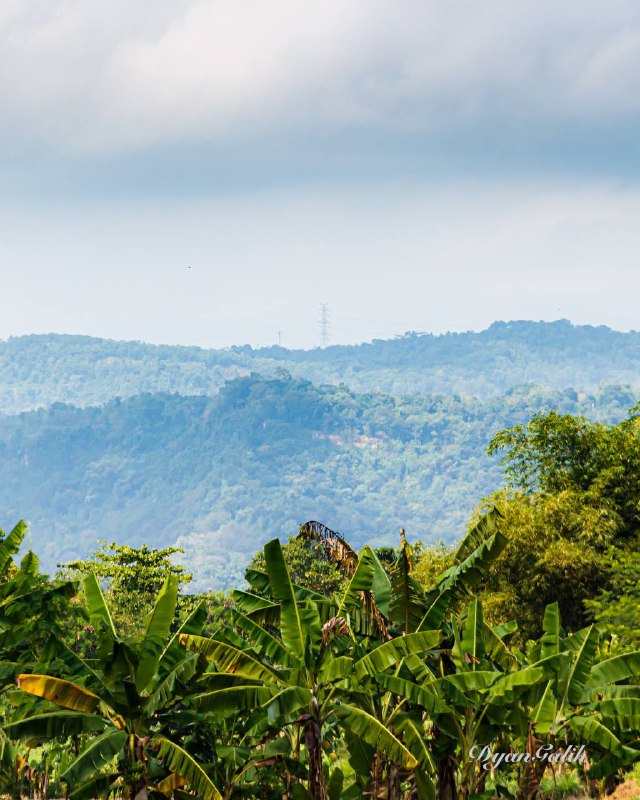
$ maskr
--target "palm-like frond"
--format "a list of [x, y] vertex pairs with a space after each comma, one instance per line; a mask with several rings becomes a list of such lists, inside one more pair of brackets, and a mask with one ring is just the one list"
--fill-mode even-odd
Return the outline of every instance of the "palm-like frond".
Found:
[[332, 530], [319, 521], [309, 520], [299, 527], [298, 538], [319, 542], [322, 546], [329, 561], [337, 566], [345, 576], [350, 578], [354, 573], [358, 564], [358, 556], [346, 541], [341, 533]]

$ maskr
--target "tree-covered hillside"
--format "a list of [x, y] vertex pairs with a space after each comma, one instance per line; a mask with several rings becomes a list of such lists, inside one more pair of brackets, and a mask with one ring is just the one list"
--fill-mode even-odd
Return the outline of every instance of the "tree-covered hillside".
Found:
[[251, 376], [230, 381], [215, 398], [158, 394], [113, 401], [99, 408], [80, 409], [60, 403], [43, 410], [0, 418], [0, 507], [9, 518], [28, 512], [34, 542], [47, 567], [89, 552], [99, 537], [135, 545], [150, 541], [155, 547], [179, 543], [187, 549], [186, 563], [195, 573], [198, 587], [220, 588], [237, 581], [248, 558], [269, 538], [289, 535], [306, 519], [320, 518], [329, 525], [342, 526], [352, 543], [396, 544], [400, 526], [425, 541], [458, 539], [478, 499], [500, 485], [500, 464], [484, 455], [486, 446], [495, 432], [529, 418], [544, 407], [620, 420], [637, 399], [633, 390], [611, 387], [592, 395], [573, 391], [551, 392], [526, 387], [483, 401], [440, 394], [409, 398], [355, 393], [345, 387], [322, 387], [285, 377], [267, 379]]
[[334, 346], [323, 349], [292, 351], [277, 347], [256, 349], [247, 346], [219, 350], [113, 341], [80, 336], [49, 335], [16, 337], [0, 343], [0, 413], [15, 413], [60, 402], [81, 406], [98, 405], [116, 397], [127, 398], [143, 392], [174, 392], [186, 395], [214, 395], [226, 380], [254, 372], [269, 376], [284, 368], [296, 377], [323, 384], [346, 384], [356, 391], [409, 395], [439, 392], [488, 397], [502, 394], [517, 384], [532, 383], [553, 389], [575, 387], [591, 391], [603, 384], [630, 384], [640, 389], [640, 333], [619, 333], [603, 326], [572, 326], [567, 320], [552, 323], [497, 322], [485, 331], [443, 335], [415, 334], [353, 346]]
[[529, 383], [556, 389], [575, 388], [592, 389], [604, 384], [629, 384], [640, 387], [640, 332], [621, 333], [604, 326], [575, 326], [565, 319], [550, 323], [526, 321], [496, 322], [482, 332], [448, 333], [441, 335], [407, 333], [401, 337], [352, 346], [337, 346], [307, 351], [289, 351], [275, 347], [254, 351], [242, 347], [241, 353], [281, 360], [293, 374], [302, 374], [318, 382], [336, 383], [342, 381], [359, 391], [382, 391], [394, 394], [458, 393], [486, 397], [503, 393], [514, 386]]
[[226, 380], [248, 373], [252, 361], [242, 355], [222, 350], [204, 350], [194, 347], [158, 346], [137, 342], [124, 342], [81, 336], [51, 334], [14, 337], [0, 343], [0, 413], [15, 413], [62, 402], [82, 407], [102, 404], [117, 397], [126, 398], [145, 392], [181, 393], [191, 395], [216, 393]]

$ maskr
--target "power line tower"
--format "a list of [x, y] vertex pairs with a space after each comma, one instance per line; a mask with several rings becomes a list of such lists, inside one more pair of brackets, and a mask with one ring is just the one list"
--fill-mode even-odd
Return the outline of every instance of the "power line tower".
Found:
[[323, 348], [328, 345], [330, 337], [329, 309], [328, 304], [323, 303], [320, 307], [320, 316], [319, 320], [320, 330], [320, 347]]

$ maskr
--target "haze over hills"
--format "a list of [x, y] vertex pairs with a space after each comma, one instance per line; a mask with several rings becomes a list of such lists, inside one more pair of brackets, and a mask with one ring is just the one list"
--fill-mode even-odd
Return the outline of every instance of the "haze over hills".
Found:
[[269, 537], [293, 535], [304, 520], [317, 519], [343, 530], [353, 544], [396, 545], [400, 526], [424, 541], [457, 539], [478, 500], [499, 485], [500, 465], [484, 453], [488, 442], [499, 429], [528, 419], [534, 412], [551, 407], [574, 413], [597, 407], [609, 418], [621, 418], [634, 399], [632, 391], [617, 388], [594, 396], [529, 389], [482, 401], [442, 395], [401, 399], [379, 394], [358, 395], [343, 387], [320, 387], [286, 378], [264, 379], [256, 376], [231, 380], [215, 398], [157, 394], [112, 401], [102, 408], [79, 409], [57, 403], [48, 409], [0, 418], [0, 506], [4, 519], [29, 518], [34, 544], [49, 568], [88, 550], [96, 538], [164, 546], [177, 542], [188, 549], [187, 563], [197, 572], [197, 586], [221, 588], [238, 582], [248, 559]]
[[456, 393], [484, 398], [499, 395], [520, 384], [530, 383], [553, 389], [575, 388], [590, 391], [603, 384], [627, 384], [640, 388], [640, 332], [620, 333], [604, 326], [574, 326], [563, 320], [556, 322], [496, 322], [485, 331], [437, 335], [408, 333], [401, 337], [358, 345], [339, 345], [309, 350], [289, 350], [278, 347], [255, 349], [245, 345], [216, 351], [194, 347], [162, 346], [56, 334], [16, 337], [0, 342], [0, 413], [14, 413], [48, 405], [58, 401], [80, 406], [102, 404], [115, 397], [129, 397], [144, 392], [167, 392], [188, 395], [213, 395], [227, 380], [254, 372], [270, 376], [285, 368], [293, 377], [307, 379], [319, 384], [346, 384], [358, 392], [376, 391], [394, 394]]
[[398, 528], [405, 527], [413, 539], [455, 541], [479, 500], [500, 485], [500, 463], [484, 453], [493, 434], [549, 407], [604, 420], [621, 420], [640, 395], [640, 334], [561, 323], [496, 323], [484, 332], [436, 336], [411, 334], [392, 340], [306, 351], [238, 347], [220, 351], [54, 335], [19, 337], [0, 343], [0, 487], [0, 524], [6, 527], [22, 516], [31, 522], [33, 543], [47, 568], [91, 551], [97, 538], [137, 544], [184, 545], [198, 588], [223, 588], [238, 582], [248, 558], [269, 538], [294, 534], [299, 523], [313, 517], [342, 530], [354, 544], [396, 545]]

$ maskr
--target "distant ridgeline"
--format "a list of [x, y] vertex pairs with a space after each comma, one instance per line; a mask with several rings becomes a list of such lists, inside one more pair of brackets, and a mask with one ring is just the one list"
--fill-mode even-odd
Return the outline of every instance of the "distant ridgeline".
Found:
[[[56, 403], [45, 409], [0, 418], [0, 515], [5, 521], [24, 517], [31, 522], [33, 545], [48, 569], [93, 549], [97, 537], [129, 544], [181, 545], [188, 551], [184, 561], [196, 574], [195, 589], [223, 588], [237, 583], [250, 556], [269, 538], [294, 534], [299, 523], [314, 518], [343, 530], [352, 544], [397, 545], [400, 526], [422, 541], [453, 540], [461, 536], [471, 511], [481, 498], [500, 485], [500, 464], [484, 455], [487, 442], [498, 431], [549, 408], [612, 420], [622, 418], [637, 399], [634, 389], [608, 386], [594, 392], [519, 387], [483, 400], [448, 393], [407, 396], [355, 392], [345, 386], [322, 386], [285, 376], [264, 378], [255, 374], [230, 381], [213, 397], [154, 393], [110, 401], [101, 407], [81, 408]], [[90, 348], [119, 353], [121, 387], [155, 388], [160, 351], [175, 374], [187, 375], [185, 353], [201, 353], [203, 360], [195, 365], [206, 374], [205, 352], [185, 349], [159, 348], [65, 337], [30, 337], [5, 343], [14, 358], [23, 344], [22, 391], [33, 385], [42, 397], [47, 369], [58, 359], [62, 375], [58, 390], [75, 374], [75, 398], [96, 399], [97, 385], [103, 378]], [[471, 384], [481, 370], [481, 356], [467, 356]], [[29, 353], [35, 349], [43, 357], [29, 366]], [[45, 357], [49, 340], [57, 356]], [[9, 374], [12, 366], [2, 361], [2, 374]], [[608, 368], [613, 370], [614, 352], [609, 351]], [[570, 368], [555, 362], [559, 375]], [[75, 359], [74, 367], [63, 366], [66, 358]], [[397, 346], [410, 345], [412, 338], [399, 340]], [[632, 362], [628, 352], [617, 364]]]
[[46, 335], [18, 337], [0, 342], [0, 413], [17, 413], [60, 401], [78, 406], [100, 405], [115, 397], [127, 398], [145, 392], [163, 392], [187, 395], [214, 395], [228, 380], [255, 372], [268, 376], [286, 369], [293, 377], [311, 380], [317, 384], [346, 384], [355, 391], [426, 395], [441, 391], [484, 398], [500, 395], [518, 385], [529, 383], [553, 389], [574, 388], [590, 392], [604, 384], [630, 385], [640, 389], [640, 333], [619, 333], [606, 327], [573, 326], [565, 320], [552, 323], [518, 322], [497, 322], [483, 332], [436, 335], [409, 333], [401, 337], [352, 346], [333, 346], [323, 349], [292, 351], [278, 347], [255, 349], [247, 346], [218, 350], [176, 346], [157, 346], [133, 342], [119, 342], [82, 336]]

